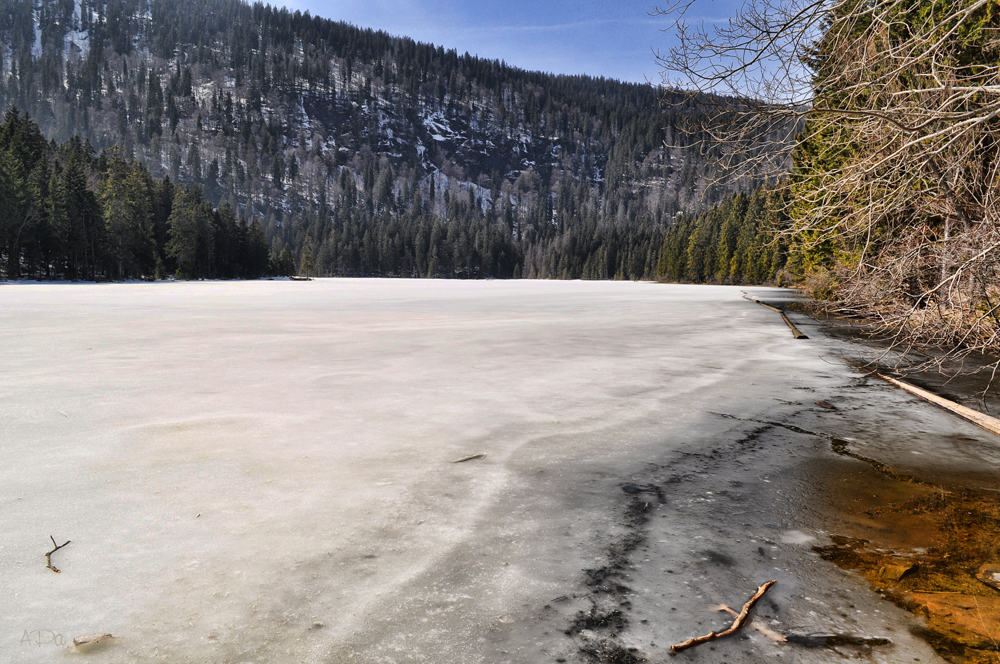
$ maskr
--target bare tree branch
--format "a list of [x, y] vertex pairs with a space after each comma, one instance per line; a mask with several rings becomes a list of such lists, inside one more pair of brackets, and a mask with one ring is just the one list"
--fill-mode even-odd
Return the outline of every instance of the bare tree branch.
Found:
[[688, 128], [717, 140], [729, 161], [725, 176], [784, 173], [790, 223], [786, 231], [802, 276], [832, 284], [831, 310], [869, 318], [875, 330], [891, 335], [901, 356], [919, 346], [945, 346], [950, 350], [927, 361], [937, 362], [1000, 349], [1000, 222], [1000, 29], [992, 0], [961, 0], [949, 4], [907, 0], [748, 0], [728, 22], [711, 25], [694, 20], [699, 0], [685, 0], [659, 8], [653, 13], [670, 19], [677, 45], [658, 55], [665, 84], [685, 91], [712, 110], [702, 126]]

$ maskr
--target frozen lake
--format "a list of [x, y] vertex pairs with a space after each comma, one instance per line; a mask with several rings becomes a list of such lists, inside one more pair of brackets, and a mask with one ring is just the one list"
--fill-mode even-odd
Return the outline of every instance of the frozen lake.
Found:
[[[110, 631], [118, 642], [88, 656], [103, 662], [532, 662], [581, 657], [564, 631], [589, 600], [579, 592], [586, 569], [599, 566], [619, 525], [623, 481], [676, 464], [734, 429], [713, 410], [757, 417], [773, 412], [796, 389], [844, 385], [851, 372], [824, 359], [820, 341], [795, 343], [776, 314], [742, 300], [738, 288], [600, 282], [321, 280], [310, 282], [224, 282], [81, 285], [0, 285], [0, 445], [3, 451], [0, 524], [0, 661], [53, 662], [66, 650], [44, 640]], [[649, 625], [634, 640], [651, 653], [700, 629], [679, 611]], [[677, 526], [658, 555], [677, 555], [694, 538], [718, 536], [717, 527], [664, 519]], [[728, 601], [736, 604], [774, 564], [739, 575]], [[44, 567], [50, 537], [72, 543], [51, 556], [61, 575]], [[797, 582], [788, 571], [776, 596], [790, 598]], [[661, 585], [663, 598], [681, 586]], [[450, 463], [475, 453], [486, 458]]]

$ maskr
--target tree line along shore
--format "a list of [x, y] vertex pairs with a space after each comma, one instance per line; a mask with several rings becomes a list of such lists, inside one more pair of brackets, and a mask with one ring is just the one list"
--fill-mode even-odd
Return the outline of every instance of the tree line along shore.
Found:
[[364, 211], [375, 191], [352, 190], [348, 178], [346, 211], [322, 225], [322, 213], [301, 221], [313, 229], [294, 252], [286, 242], [278, 249], [266, 238], [261, 218], [240, 216], [229, 201], [213, 207], [200, 186], [154, 178], [144, 164], [118, 147], [97, 152], [77, 136], [58, 144], [45, 138], [31, 117], [12, 107], [0, 125], [0, 196], [6, 203], [0, 210], [0, 276], [7, 278], [92, 280], [224, 278], [258, 278], [264, 276], [357, 276], [484, 278], [657, 279], [703, 283], [769, 283], [779, 278], [787, 263], [784, 245], [773, 236], [783, 220], [775, 193], [764, 188], [737, 194], [701, 215], [681, 216], [671, 225], [613, 224], [594, 216], [565, 234], [559, 243], [543, 245], [515, 231], [502, 221], [469, 214], [476, 204], [474, 200], [450, 200], [448, 217], [440, 218], [415, 199], [404, 214], [368, 218]]

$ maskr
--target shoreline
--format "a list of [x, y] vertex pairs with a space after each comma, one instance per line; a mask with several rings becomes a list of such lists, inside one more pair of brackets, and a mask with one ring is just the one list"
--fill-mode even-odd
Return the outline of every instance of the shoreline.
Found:
[[[611, 664], [666, 660], [670, 643], [726, 627], [732, 618], [715, 610], [719, 604], [739, 607], [756, 586], [773, 577], [779, 581], [758, 606], [753, 621], [738, 634], [675, 656], [708, 661], [770, 661], [787, 656], [803, 662], [827, 662], [832, 648], [843, 656], [886, 661], [993, 662], [998, 649], [992, 635], [1000, 635], [1000, 583], [984, 583], [981, 567], [1000, 567], [991, 536], [1000, 520], [1000, 483], [991, 469], [1000, 464], [1000, 441], [970, 422], [831, 358], [831, 372], [847, 380], [834, 388], [806, 389], [781, 403], [764, 419], [719, 411], [714, 414], [733, 423], [730, 431], [709, 450], [689, 451], [621, 484], [621, 523], [627, 530], [607, 546], [607, 565], [584, 573], [592, 608], [578, 613], [567, 632], [587, 660]], [[808, 330], [818, 349], [845, 357], [856, 350], [823, 323], [792, 312], [796, 324]], [[684, 537], [684, 522], [716, 523], [717, 537], [688, 548], [655, 534]], [[918, 415], [914, 426], [884, 426], [898, 423], [910, 413]], [[776, 643], [761, 632], [785, 635], [791, 643]], [[953, 516], [965, 512], [971, 515], [956, 528]], [[664, 622], [680, 623], [666, 639]], [[650, 600], [649, 587], [656, 589], [661, 601]], [[770, 506], [759, 512], [749, 508], [753, 504]], [[675, 523], [661, 531], [662, 518]], [[969, 556], [982, 558], [972, 566]]]

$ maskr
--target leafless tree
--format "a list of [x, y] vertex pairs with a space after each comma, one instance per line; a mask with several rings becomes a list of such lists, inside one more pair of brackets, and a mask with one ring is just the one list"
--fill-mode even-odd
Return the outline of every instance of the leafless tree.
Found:
[[710, 100], [714, 112], [703, 129], [728, 148], [734, 164], [749, 139], [766, 139], [757, 161], [743, 159], [742, 168], [759, 168], [764, 151], [787, 161], [795, 148], [795, 164], [782, 184], [788, 191], [792, 259], [817, 293], [823, 283], [838, 311], [869, 317], [881, 331], [894, 334], [900, 348], [937, 347], [949, 350], [933, 355], [937, 363], [975, 353], [1000, 351], [1000, 57], [1000, 7], [996, 0], [747, 0], [737, 15], [722, 24], [697, 19], [699, 0], [681, 0], [654, 12], [671, 20], [678, 45], [658, 55], [666, 84]]

